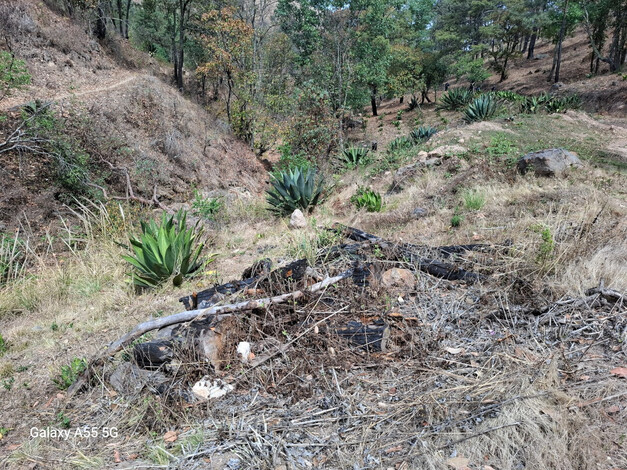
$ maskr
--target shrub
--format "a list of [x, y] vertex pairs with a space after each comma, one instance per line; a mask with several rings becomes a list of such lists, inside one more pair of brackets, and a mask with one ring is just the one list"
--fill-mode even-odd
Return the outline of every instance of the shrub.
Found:
[[547, 99], [545, 104], [545, 108], [548, 113], [562, 113], [569, 109], [577, 109], [581, 107], [581, 98], [577, 95], [570, 95], [562, 97], [554, 97]]
[[458, 227], [460, 226], [462, 221], [463, 221], [463, 216], [458, 214], [456, 214], [452, 216], [451, 221], [451, 226], [454, 227]]
[[543, 103], [541, 96], [532, 96], [528, 97], [520, 103], [520, 112], [527, 114], [536, 114], [540, 110]]
[[410, 137], [415, 144], [423, 142], [429, 139], [433, 135], [437, 132], [437, 128], [421, 126], [419, 128], [415, 129], [410, 132]]
[[351, 202], [358, 208], [365, 208], [369, 212], [380, 212], [382, 207], [382, 198], [380, 194], [369, 189], [363, 187], [358, 189], [357, 193], [351, 197]]
[[283, 171], [278, 175], [271, 175], [271, 182], [272, 188], [267, 191], [267, 198], [268, 202], [271, 206], [269, 209], [279, 215], [288, 215], [296, 209], [300, 209], [310, 212], [322, 201], [321, 198], [324, 187], [323, 179], [318, 177], [317, 170], [313, 168], [297, 167], [291, 170]]
[[203, 198], [201, 194], [197, 191], [195, 191], [195, 197], [192, 206], [193, 214], [199, 217], [210, 220], [214, 220], [218, 214], [224, 207], [224, 203], [220, 197], [214, 198]]
[[6, 342], [0, 333], [0, 355], [7, 351], [8, 347]]
[[361, 147], [350, 147], [343, 150], [342, 155], [345, 161], [350, 164], [355, 166], [359, 164], [364, 162], [365, 158], [369, 152], [369, 150], [365, 148]]
[[15, 58], [12, 53], [5, 51], [0, 51], [0, 100], [9, 95], [12, 89], [19, 89], [30, 83], [31, 77], [27, 69], [24, 61]]
[[485, 94], [480, 96], [470, 103], [464, 112], [464, 120], [468, 123], [487, 120], [493, 117], [498, 112], [498, 102], [494, 97], [488, 94]]
[[23, 271], [26, 260], [25, 248], [25, 243], [16, 235], [13, 237], [0, 233], [0, 285], [11, 280], [18, 278]]
[[449, 90], [446, 94], [442, 95], [440, 102], [436, 108], [436, 110], [440, 110], [455, 111], [461, 109], [469, 103], [472, 99], [475, 94], [471, 91], [466, 89], [460, 88]]
[[56, 384], [59, 389], [64, 390], [68, 389], [77, 380], [79, 375], [87, 368], [87, 361], [82, 358], [74, 358], [69, 365], [62, 366], [60, 374], [55, 378], [53, 378], [53, 382]]
[[[159, 225], [153, 220], [147, 223], [141, 220], [142, 235], [140, 237], [130, 236], [129, 240], [136, 256], [125, 255], [122, 257], [136, 268], [136, 272], [132, 273], [132, 277], [134, 284], [142, 288], [155, 287], [171, 278], [174, 285], [179, 286], [185, 277], [189, 277], [204, 265], [200, 260], [200, 255], [204, 247], [204, 243], [198, 241], [204, 229], [198, 227], [198, 221], [194, 227], [188, 229], [186, 223], [187, 213], [183, 211], [173, 215], [164, 214]], [[212, 255], [208, 258], [212, 258], [216, 255]]]

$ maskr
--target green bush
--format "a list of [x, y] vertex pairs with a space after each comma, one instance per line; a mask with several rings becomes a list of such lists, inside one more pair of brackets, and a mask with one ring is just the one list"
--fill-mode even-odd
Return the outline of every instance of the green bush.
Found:
[[440, 110], [455, 111], [463, 108], [474, 98], [474, 93], [468, 89], [460, 88], [450, 90], [441, 97], [440, 102], [436, 108], [436, 110]]
[[12, 89], [19, 89], [30, 83], [32, 78], [27, 69], [24, 61], [15, 58], [10, 52], [4, 51], [0, 51], [0, 100], [9, 95]]
[[371, 190], [366, 188], [360, 187], [355, 195], [351, 196], [351, 202], [358, 208], [365, 208], [369, 212], [380, 212], [382, 207], [382, 198], [380, 194]]
[[485, 94], [480, 96], [471, 102], [464, 112], [464, 120], [468, 123], [487, 120], [495, 116], [498, 110], [498, 101], [491, 95]]
[[[173, 215], [164, 214], [159, 225], [153, 220], [147, 223], [141, 220], [142, 235], [140, 237], [130, 236], [130, 242], [135, 256], [126, 255], [122, 257], [136, 268], [136, 272], [132, 273], [132, 277], [134, 284], [142, 288], [155, 287], [171, 278], [174, 285], [178, 286], [182, 283], [184, 278], [189, 277], [201, 268], [203, 264], [200, 260], [200, 255], [204, 247], [204, 243], [199, 241], [204, 229], [198, 227], [198, 221], [193, 228], [187, 228], [186, 219], [187, 213], [183, 211]], [[215, 255], [210, 255], [209, 263]]]
[[415, 144], [423, 142], [427, 140], [437, 132], [437, 128], [421, 126], [411, 131], [409, 136]]
[[522, 102], [526, 100], [526, 97], [517, 93], [510, 91], [505, 90], [503, 91], [497, 91], [492, 94], [498, 99], [511, 102]]
[[0, 355], [7, 351], [8, 347], [6, 342], [0, 333]]
[[291, 170], [283, 171], [276, 175], [271, 175], [271, 182], [272, 188], [267, 191], [267, 200], [271, 207], [268, 209], [280, 215], [289, 215], [296, 209], [310, 212], [320, 203], [324, 186], [323, 178], [318, 178], [318, 174], [317, 169], [298, 167]]
[[343, 150], [342, 154], [343, 158], [348, 164], [356, 166], [357, 165], [364, 162], [369, 151], [369, 150], [363, 147], [350, 147]]
[[56, 384], [59, 389], [64, 390], [68, 389], [71, 385], [75, 383], [79, 376], [87, 367], [87, 361], [82, 358], [74, 358], [69, 365], [62, 366], [60, 374], [55, 378], [53, 378], [53, 382]]
[[16, 234], [14, 237], [0, 233], [0, 285], [14, 279], [18, 278], [23, 271], [26, 260], [25, 247], [25, 242], [20, 239]]
[[199, 217], [210, 220], [215, 220], [216, 216], [222, 211], [224, 204], [220, 197], [214, 198], [203, 198], [201, 194], [196, 190], [194, 200], [192, 203], [192, 213]]
[[569, 95], [562, 97], [552, 97], [546, 101], [545, 108], [548, 113], [562, 113], [570, 109], [579, 109], [581, 106], [581, 98], [577, 95]]

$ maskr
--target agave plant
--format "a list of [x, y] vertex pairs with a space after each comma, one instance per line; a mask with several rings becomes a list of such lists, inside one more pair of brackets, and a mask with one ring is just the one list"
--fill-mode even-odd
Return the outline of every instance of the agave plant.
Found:
[[437, 129], [433, 127], [428, 127], [420, 126], [420, 127], [411, 131], [409, 136], [415, 144], [426, 141], [433, 135], [437, 132]]
[[359, 163], [363, 162], [365, 158], [369, 151], [369, 150], [363, 147], [350, 147], [343, 150], [342, 155], [345, 161], [350, 164], [354, 165], [358, 165]]
[[404, 137], [399, 137], [395, 139], [388, 144], [388, 151], [396, 151], [410, 148], [415, 144], [411, 138], [403, 136]]
[[296, 209], [311, 212], [315, 206], [322, 202], [321, 198], [324, 187], [323, 179], [317, 177], [317, 173], [316, 169], [303, 167], [297, 167], [293, 169], [280, 172], [278, 176], [272, 175], [271, 183], [272, 187], [267, 193], [267, 201], [271, 205], [270, 210], [280, 215], [287, 215], [291, 213]]
[[415, 109], [419, 108], [419, 104], [418, 100], [416, 96], [412, 96], [408, 104], [408, 111], [411, 111]]
[[469, 123], [479, 121], [487, 120], [493, 117], [498, 112], [498, 101], [492, 96], [488, 94], [485, 94], [480, 96], [470, 103], [464, 112], [464, 120]]
[[546, 111], [550, 113], [560, 113], [564, 112], [569, 109], [578, 109], [581, 105], [581, 98], [577, 95], [568, 95], [570, 96], [558, 97], [551, 97], [546, 100], [545, 107]]
[[[178, 286], [182, 283], [184, 278], [189, 277], [204, 265], [199, 258], [204, 246], [204, 242], [198, 242], [204, 230], [197, 225], [191, 228], [187, 228], [186, 219], [187, 213], [183, 211], [173, 215], [164, 214], [159, 224], [153, 220], [147, 223], [141, 220], [142, 235], [138, 237], [130, 235], [129, 240], [135, 256], [127, 255], [121, 257], [135, 267], [136, 271], [131, 276], [135, 285], [145, 288], [157, 286], [171, 278], [174, 285]], [[211, 254], [210, 258], [216, 256]]]
[[465, 89], [459, 88], [449, 90], [449, 91], [441, 97], [440, 104], [436, 108], [436, 110], [442, 110], [453, 111], [461, 109], [469, 103], [472, 99], [474, 95], [472, 91]]
[[500, 90], [502, 91], [498, 91], [494, 92], [494, 94], [497, 98], [505, 101], [516, 102], [520, 102], [524, 101], [526, 97], [512, 91], [506, 90]]
[[380, 194], [369, 189], [361, 187], [358, 190], [356, 194], [351, 197], [351, 202], [358, 208], [365, 208], [369, 212], [380, 212], [382, 207], [382, 198]]
[[536, 114], [540, 110], [543, 103], [543, 98], [540, 96], [530, 96], [520, 103], [520, 112], [527, 114]]

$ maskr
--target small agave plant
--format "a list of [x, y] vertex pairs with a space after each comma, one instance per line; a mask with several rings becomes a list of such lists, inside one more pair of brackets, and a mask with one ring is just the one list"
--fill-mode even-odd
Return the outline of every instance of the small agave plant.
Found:
[[410, 132], [410, 137], [413, 141], [413, 142], [417, 144], [423, 142], [427, 140], [437, 132], [437, 128], [421, 126], [419, 128], [415, 129]]
[[489, 120], [491, 118], [498, 112], [498, 101], [492, 96], [488, 94], [485, 94], [480, 96], [470, 103], [464, 112], [464, 115], [463, 119], [468, 123], [479, 121]]
[[[127, 255], [121, 257], [135, 267], [135, 271], [132, 275], [133, 282], [136, 286], [144, 288], [156, 287], [171, 278], [175, 286], [181, 285], [183, 279], [192, 275], [203, 266], [200, 256], [204, 246], [204, 242], [198, 242], [204, 230], [198, 227], [198, 222], [193, 228], [187, 228], [186, 218], [188, 214], [184, 210], [174, 215], [164, 214], [159, 224], [153, 220], [147, 223], [141, 220], [142, 233], [139, 237], [130, 235], [129, 240], [135, 256]], [[216, 256], [211, 254], [210, 259]]]
[[322, 202], [322, 195], [324, 188], [323, 178], [318, 178], [317, 170], [313, 168], [297, 167], [293, 169], [280, 172], [278, 176], [272, 175], [271, 180], [272, 188], [267, 191], [267, 200], [270, 205], [270, 210], [279, 215], [289, 215], [296, 209], [311, 212], [318, 204]]
[[351, 202], [358, 208], [365, 208], [369, 212], [380, 212], [382, 208], [382, 198], [380, 193], [371, 190], [366, 188], [360, 187], [355, 195], [351, 196]]
[[350, 164], [355, 166], [363, 162], [369, 151], [369, 150], [363, 147], [350, 147], [343, 150], [342, 155], [345, 161]]

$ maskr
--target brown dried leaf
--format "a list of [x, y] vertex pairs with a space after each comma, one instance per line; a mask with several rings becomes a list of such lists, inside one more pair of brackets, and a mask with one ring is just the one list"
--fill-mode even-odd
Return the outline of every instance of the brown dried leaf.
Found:
[[618, 367], [611, 370], [610, 369], [610, 374], [611, 374], [623, 377], [623, 378], [627, 378], [627, 367]]
[[163, 437], [164, 442], [169, 442], [167, 443], [175, 442], [178, 438], [178, 433], [177, 433], [174, 431], [169, 431], [165, 433]]

